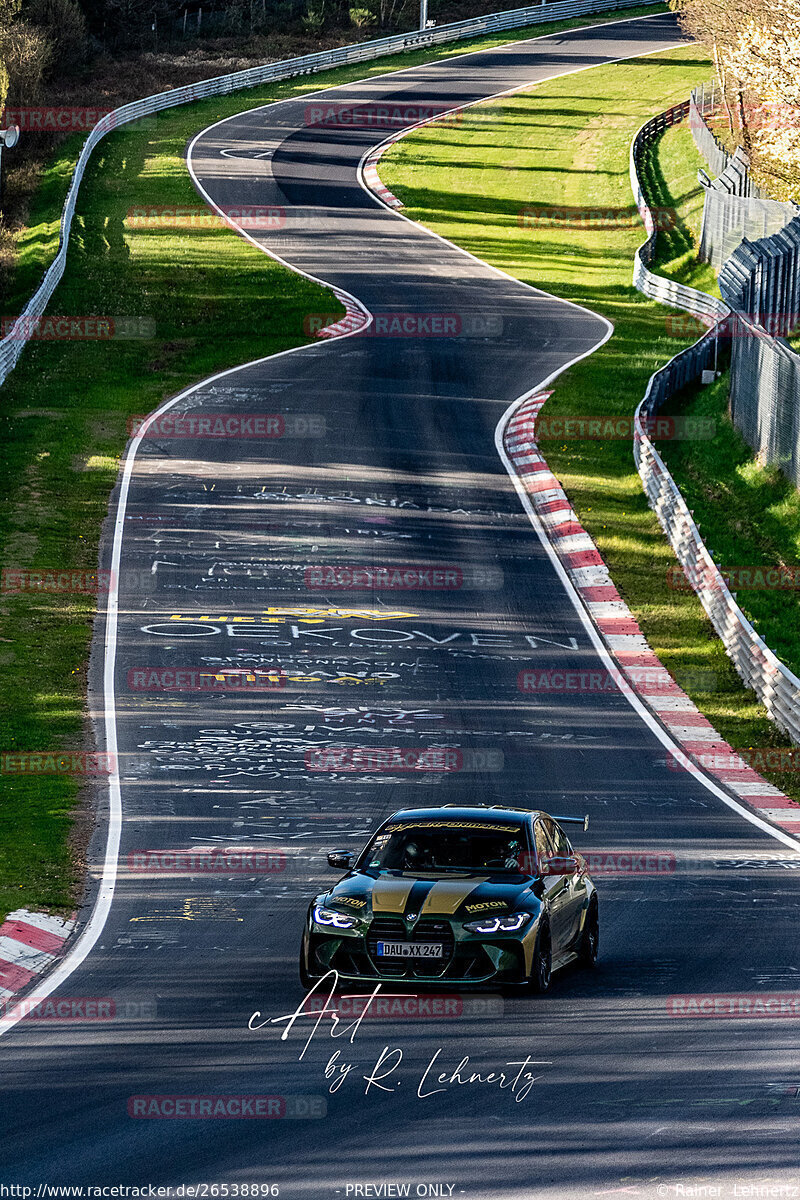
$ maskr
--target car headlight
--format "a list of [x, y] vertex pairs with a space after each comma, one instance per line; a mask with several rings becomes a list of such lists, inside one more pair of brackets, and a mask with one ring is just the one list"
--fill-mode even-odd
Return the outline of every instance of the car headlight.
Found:
[[315, 904], [313, 908], [313, 918], [315, 923], [325, 926], [331, 926], [340, 929], [349, 929], [355, 926], [356, 922], [356, 918], [328, 908]]
[[533, 914], [525, 912], [519, 912], [505, 916], [489, 917], [479, 920], [465, 923], [463, 927], [466, 931], [484, 934], [505, 933], [511, 933], [520, 930], [526, 923], [532, 919]]

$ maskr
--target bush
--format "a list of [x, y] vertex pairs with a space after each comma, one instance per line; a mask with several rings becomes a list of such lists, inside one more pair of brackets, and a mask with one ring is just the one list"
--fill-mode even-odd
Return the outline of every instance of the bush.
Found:
[[88, 57], [89, 42], [85, 19], [76, 0], [29, 0], [26, 13], [27, 18], [46, 33], [53, 41], [53, 67], [63, 72], [84, 63]]
[[350, 20], [352, 25], [358, 28], [366, 28], [377, 23], [377, 17], [369, 9], [363, 8], [349, 8], [349, 14]]
[[8, 74], [8, 105], [29, 104], [39, 98], [42, 82], [53, 59], [53, 44], [43, 31], [25, 21], [19, 21], [4, 27], [0, 25], [0, 58]]

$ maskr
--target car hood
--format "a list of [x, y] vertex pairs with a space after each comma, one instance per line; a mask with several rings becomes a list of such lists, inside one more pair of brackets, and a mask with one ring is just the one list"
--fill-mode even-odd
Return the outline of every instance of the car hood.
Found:
[[435, 877], [405, 874], [373, 876], [353, 873], [344, 878], [321, 899], [355, 915], [370, 917], [374, 915], [389, 916], [452, 916], [459, 920], [476, 919], [486, 915], [514, 910], [525, 897], [533, 898], [530, 876], [482, 875]]

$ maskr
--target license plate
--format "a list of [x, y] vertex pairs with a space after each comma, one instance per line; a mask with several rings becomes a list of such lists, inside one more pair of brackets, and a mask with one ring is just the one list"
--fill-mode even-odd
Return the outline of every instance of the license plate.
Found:
[[379, 941], [377, 945], [378, 956], [402, 958], [443, 958], [443, 945], [435, 943], [395, 942], [389, 942]]

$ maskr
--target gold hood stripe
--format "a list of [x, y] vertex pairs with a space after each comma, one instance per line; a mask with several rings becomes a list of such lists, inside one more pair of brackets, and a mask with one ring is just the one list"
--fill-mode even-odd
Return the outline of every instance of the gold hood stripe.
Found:
[[379, 879], [375, 883], [372, 890], [372, 904], [373, 912], [389, 913], [403, 915], [408, 899], [416, 880]]
[[486, 878], [472, 878], [467, 881], [444, 881], [435, 883], [425, 899], [419, 915], [426, 915], [431, 913], [439, 915], [452, 915], [475, 889], [485, 882]]

